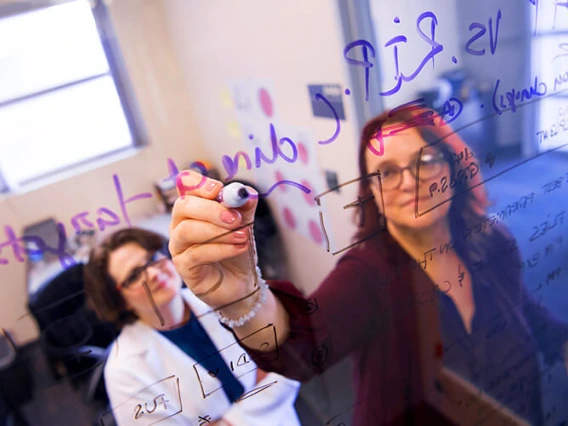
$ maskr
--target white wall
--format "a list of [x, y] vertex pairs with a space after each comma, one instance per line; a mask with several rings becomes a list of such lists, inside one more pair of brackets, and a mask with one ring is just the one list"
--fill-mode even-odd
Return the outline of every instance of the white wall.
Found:
[[[294, 1], [282, 2], [258, 0], [248, 0], [239, 2], [183, 0], [165, 0], [172, 38], [185, 73], [193, 108], [200, 132], [207, 146], [209, 156], [220, 168], [222, 155], [248, 149], [242, 142], [230, 138], [227, 133], [227, 123], [235, 118], [235, 112], [222, 106], [219, 92], [234, 79], [268, 79], [274, 81], [274, 92], [280, 121], [309, 129], [316, 136], [328, 137], [335, 127], [333, 120], [313, 117], [309, 100], [307, 84], [340, 83], [344, 88], [349, 86], [347, 68], [343, 58], [344, 41], [336, 2], [326, 0]], [[284, 241], [291, 268], [291, 277], [297, 286], [308, 292], [315, 288], [337, 260], [319, 246], [295, 232], [285, 232]], [[339, 138], [330, 145], [316, 147], [321, 167], [338, 171], [340, 182], [357, 177], [356, 163], [357, 133], [351, 101], [344, 96], [347, 120], [343, 122]], [[353, 230], [351, 223], [338, 219], [336, 212], [330, 212], [335, 227], [332, 232], [335, 236], [350, 236]], [[237, 177], [253, 178], [251, 173], [240, 172]]]
[[[25, 226], [50, 217], [65, 223], [68, 234], [71, 230], [70, 218], [81, 211], [89, 211], [91, 220], [96, 220], [96, 210], [103, 205], [116, 212], [121, 212], [111, 176], [115, 173], [119, 175], [125, 196], [152, 191], [152, 181], [167, 175], [167, 158], [172, 157], [180, 165], [202, 155], [199, 132], [192, 117], [188, 112], [190, 98], [185, 88], [183, 75], [172, 49], [163, 14], [162, 2], [151, 0], [120, 0], [111, 3], [111, 16], [140, 107], [150, 144], [129, 157], [93, 170], [79, 173], [72, 177], [21, 195], [12, 194], [0, 199], [0, 232], [9, 224], [19, 236]], [[0, 325], [13, 333], [18, 342], [23, 343], [35, 339], [38, 334], [35, 324], [29, 316], [18, 320], [26, 311], [27, 298], [25, 266], [14, 259], [9, 249], [4, 248], [1, 255], [9, 259], [9, 264], [0, 266], [0, 284], [2, 288], [0, 295]], [[134, 220], [157, 210], [155, 198], [129, 203], [128, 212]]]

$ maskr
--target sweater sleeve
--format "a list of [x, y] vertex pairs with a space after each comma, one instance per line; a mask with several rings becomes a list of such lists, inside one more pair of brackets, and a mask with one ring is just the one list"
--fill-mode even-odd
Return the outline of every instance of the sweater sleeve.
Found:
[[[518, 247], [511, 233], [504, 226], [498, 229], [500, 243], [512, 248], [506, 252], [511, 257], [502, 263], [502, 265], [508, 265], [506, 269], [510, 272], [510, 279], [506, 280], [511, 284], [508, 290], [512, 298], [514, 304], [520, 306], [523, 314], [535, 339], [539, 350], [548, 364], [552, 364], [559, 360], [563, 360], [563, 347], [568, 340], [568, 325], [560, 320], [548, 309], [540, 304], [533, 295], [528, 292], [523, 279], [520, 266], [522, 261]], [[536, 291], [540, 291], [540, 286]]]
[[373, 286], [377, 278], [373, 276], [368, 265], [359, 258], [350, 256], [342, 257], [334, 269], [319, 286], [311, 296], [305, 297], [289, 282], [275, 281], [270, 284], [272, 292], [280, 301], [290, 316], [290, 333], [286, 341], [278, 344], [277, 349], [271, 352], [262, 352], [247, 349], [260, 368], [269, 371], [274, 371], [293, 379], [305, 382], [315, 375], [320, 374], [365, 344], [376, 332], [378, 321], [377, 303]]

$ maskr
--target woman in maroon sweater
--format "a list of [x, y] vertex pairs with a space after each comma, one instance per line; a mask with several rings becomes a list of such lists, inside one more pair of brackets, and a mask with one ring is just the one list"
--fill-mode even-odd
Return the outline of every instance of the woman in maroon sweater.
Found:
[[[353, 357], [355, 398], [353, 426], [393, 424], [445, 424], [450, 422], [431, 406], [431, 394], [445, 391], [435, 377], [443, 357], [445, 365], [533, 425], [542, 422], [537, 350], [550, 362], [560, 359], [568, 330], [528, 296], [522, 284], [515, 242], [504, 228], [486, 219], [485, 210], [488, 205], [476, 157], [470, 159], [464, 142], [432, 111], [408, 105], [381, 115], [368, 123], [362, 133], [359, 154], [360, 179], [355, 244], [341, 259], [312, 295], [305, 297], [288, 282], [272, 282], [268, 288], [251, 266], [254, 244], [250, 230], [256, 203], [253, 197], [240, 209], [227, 209], [215, 201], [223, 184], [193, 173], [181, 173], [178, 186], [183, 196], [175, 203], [171, 228], [170, 251], [180, 274], [193, 292], [217, 310], [222, 322], [230, 326], [260, 367], [303, 382], [348, 356]], [[431, 248], [450, 243], [450, 250], [431, 252]]]

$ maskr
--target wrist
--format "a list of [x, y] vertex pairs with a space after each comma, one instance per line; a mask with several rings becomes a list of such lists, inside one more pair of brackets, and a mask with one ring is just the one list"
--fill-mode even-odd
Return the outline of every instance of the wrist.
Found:
[[218, 308], [217, 313], [225, 317], [233, 318], [237, 318], [242, 316], [249, 312], [253, 308], [256, 303], [258, 299], [259, 293], [260, 288], [254, 288], [251, 284], [251, 288], [248, 294], [244, 297], [236, 300], [230, 303], [225, 305]]
[[242, 300], [238, 300], [225, 307], [220, 308], [217, 312], [220, 322], [231, 328], [241, 327], [251, 321], [261, 309], [266, 302], [269, 290], [266, 282], [261, 276], [260, 269], [256, 267], [255, 288], [246, 296]]

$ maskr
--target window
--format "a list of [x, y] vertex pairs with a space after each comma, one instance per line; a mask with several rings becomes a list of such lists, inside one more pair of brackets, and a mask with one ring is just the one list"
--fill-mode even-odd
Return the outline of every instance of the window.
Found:
[[[566, 136], [560, 136], [564, 129], [558, 125], [564, 120], [568, 127], [568, 98], [567, 83], [568, 77], [566, 73], [568, 62], [568, 6], [563, 2], [547, 2], [539, 0], [531, 0], [532, 6], [533, 34], [531, 51], [533, 78], [538, 75], [538, 82], [546, 82], [549, 95], [553, 95], [538, 103], [537, 123], [538, 137], [538, 147], [541, 152], [557, 147], [566, 143]], [[568, 151], [565, 146], [562, 151]]]
[[122, 87], [118, 69], [109, 40], [101, 37], [98, 28], [103, 28], [102, 35], [108, 30], [108, 20], [103, 4], [99, 1], [76, 0], [0, 19], [0, 186], [0, 190], [12, 190], [58, 172], [129, 148], [140, 143], [132, 114], [129, 110], [126, 92]]

